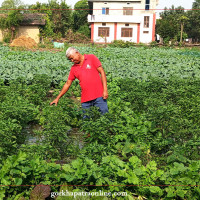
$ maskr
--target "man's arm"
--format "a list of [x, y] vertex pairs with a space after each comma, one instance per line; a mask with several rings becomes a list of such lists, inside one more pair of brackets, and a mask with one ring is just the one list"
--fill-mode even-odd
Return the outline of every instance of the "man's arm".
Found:
[[107, 99], [108, 97], [107, 82], [106, 75], [104, 70], [102, 66], [101, 66], [97, 68], [98, 72], [101, 74], [101, 78], [103, 86], [103, 99]]
[[64, 85], [61, 91], [54, 101], [53, 101], [49, 104], [51, 105], [55, 103], [56, 107], [57, 106], [59, 99], [67, 92], [71, 85], [73, 81], [74, 80], [67, 80], [67, 81]]

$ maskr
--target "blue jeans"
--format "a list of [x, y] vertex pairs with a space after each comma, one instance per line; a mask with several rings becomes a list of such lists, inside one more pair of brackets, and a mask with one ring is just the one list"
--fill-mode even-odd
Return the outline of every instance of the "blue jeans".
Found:
[[[85, 113], [85, 109], [89, 109], [90, 107], [94, 106], [98, 107], [102, 115], [108, 112], [107, 100], [105, 99], [102, 98], [104, 97], [101, 97], [97, 98], [93, 100], [82, 103], [82, 108], [84, 113]], [[88, 117], [86, 116], [82, 117], [84, 118]]]

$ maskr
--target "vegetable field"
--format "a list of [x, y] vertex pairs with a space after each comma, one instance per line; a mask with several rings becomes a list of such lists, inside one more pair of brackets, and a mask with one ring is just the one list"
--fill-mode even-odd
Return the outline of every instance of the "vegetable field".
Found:
[[[128, 48], [113, 48], [79, 47], [80, 52], [84, 54], [95, 54], [101, 61], [107, 75], [109, 97], [108, 102], [109, 112], [102, 117], [96, 108], [91, 110], [89, 119], [83, 120], [80, 102], [80, 89], [78, 81], [74, 81], [69, 91], [60, 100], [57, 106], [49, 106], [50, 102], [58, 95], [67, 79], [70, 68], [72, 64], [66, 59], [64, 51], [55, 53], [49, 52], [36, 52], [11, 50], [7, 47], [0, 46], [0, 181], [0, 199], [16, 200], [33, 199], [55, 199], [49, 194], [65, 190], [72, 192], [96, 192], [100, 191], [111, 192], [113, 195], [102, 197], [80, 197], [76, 199], [153, 199], [174, 199], [182, 199], [195, 200], [200, 199], [200, 50], [184, 50], [165, 48], [132, 47]], [[114, 192], [125, 192], [127, 196], [114, 196]], [[57, 196], [56, 200], [73, 199], [72, 197]], [[86, 137], [89, 132], [91, 137]]]

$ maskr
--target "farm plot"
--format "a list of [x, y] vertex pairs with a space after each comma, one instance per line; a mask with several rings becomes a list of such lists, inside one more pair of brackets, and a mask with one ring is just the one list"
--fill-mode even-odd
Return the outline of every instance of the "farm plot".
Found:
[[[199, 51], [180, 50], [156, 48], [103, 48], [80, 47], [81, 53], [93, 53], [100, 59], [107, 75], [109, 95], [108, 104], [110, 112], [101, 117], [96, 109], [92, 110], [90, 119], [82, 120], [82, 113], [79, 101], [74, 99], [80, 96], [80, 89], [76, 80], [66, 95], [60, 99], [58, 106], [48, 106], [52, 99], [56, 97], [66, 80], [71, 64], [66, 58], [64, 53], [13, 51], [6, 47], [0, 46], [0, 154], [1, 158], [0, 165], [0, 199], [19, 199], [23, 197], [27, 199], [32, 195], [41, 196], [33, 186], [38, 185], [51, 185], [51, 192], [57, 192], [65, 189], [78, 192], [96, 192], [100, 191], [111, 192], [113, 195], [104, 199], [198, 199], [200, 195], [199, 183], [200, 163], [200, 141], [199, 137], [200, 125], [200, 79], [199, 75], [200, 55]], [[115, 192], [123, 192], [128, 195], [121, 197], [113, 196]], [[33, 142], [27, 142], [27, 138], [34, 138]], [[15, 185], [29, 185], [30, 187], [17, 186]], [[59, 187], [60, 185], [74, 185], [70, 186]], [[91, 137], [85, 137], [89, 132]], [[43, 196], [47, 195], [45, 188]], [[66, 198], [58, 197], [57, 200]]]
[[[108, 75], [113, 77], [130, 78], [146, 80], [150, 77], [154, 77], [168, 79], [171, 77], [186, 78], [199, 78], [200, 73], [200, 53], [196, 52], [190, 53], [179, 50], [171, 49], [158, 49], [134, 48], [101, 48], [103, 49], [84, 47], [80, 47], [80, 52], [88, 54], [95, 54], [101, 61]], [[64, 52], [53, 53], [49, 52], [27, 52], [11, 51], [6, 47], [0, 47], [0, 78], [4, 80], [14, 80], [18, 77], [24, 77], [27, 81], [31, 81], [36, 74], [45, 74], [51, 77], [52, 82], [56, 83], [62, 80], [65, 81], [71, 66], [71, 63], [66, 58]]]

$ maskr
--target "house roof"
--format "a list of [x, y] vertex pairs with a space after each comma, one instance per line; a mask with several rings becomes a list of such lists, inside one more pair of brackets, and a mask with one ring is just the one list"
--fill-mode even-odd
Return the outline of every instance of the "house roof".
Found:
[[22, 23], [21, 21], [21, 25], [45, 25], [45, 21], [44, 16], [45, 16], [44, 14], [36, 13], [24, 13], [23, 15], [24, 17]]
[[[22, 22], [19, 24], [22, 25], [33, 26], [36, 25], [34, 26], [41, 25], [45, 25], [45, 20], [44, 18], [45, 14], [37, 13], [24, 13], [23, 16], [24, 17]], [[0, 17], [5, 17], [8, 15], [4, 14], [0, 14]]]

